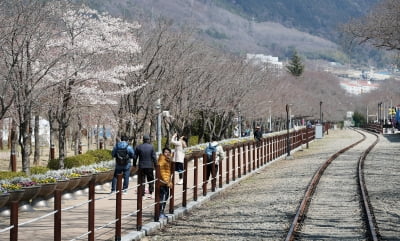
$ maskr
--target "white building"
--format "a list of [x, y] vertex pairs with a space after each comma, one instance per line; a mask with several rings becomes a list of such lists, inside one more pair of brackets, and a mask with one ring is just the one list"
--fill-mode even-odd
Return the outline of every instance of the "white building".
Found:
[[371, 83], [370, 81], [358, 80], [352, 81], [354, 80], [343, 80], [341, 81], [340, 82], [340, 86], [344, 89], [349, 93], [355, 95], [360, 95], [364, 93], [367, 93], [379, 87], [379, 84], [375, 83]]
[[266, 66], [266, 68], [276, 71], [281, 71], [283, 68], [283, 63], [279, 61], [278, 57], [270, 56], [272, 55], [254, 54], [249, 54], [249, 52], [246, 56], [247, 61], [251, 61], [256, 64], [261, 64]]

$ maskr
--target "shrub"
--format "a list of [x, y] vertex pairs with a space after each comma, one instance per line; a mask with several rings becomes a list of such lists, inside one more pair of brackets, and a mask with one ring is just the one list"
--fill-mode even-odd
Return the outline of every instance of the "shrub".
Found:
[[0, 172], [0, 180], [11, 179], [15, 177], [26, 177], [27, 175], [23, 172], [15, 172], [7, 171], [4, 171]]
[[44, 166], [35, 166], [33, 167], [32, 168], [31, 166], [30, 171], [32, 175], [37, 174], [45, 174], [48, 170], [49, 172], [49, 168], [48, 168]]
[[[96, 160], [97, 158], [91, 155], [87, 154], [82, 154], [78, 155], [65, 158], [64, 161], [64, 168], [68, 168], [79, 167], [85, 165], [90, 165], [96, 163]], [[47, 167], [51, 169], [55, 170], [59, 169], [59, 159], [49, 160]]]
[[96, 158], [96, 163], [98, 163], [104, 161], [108, 161], [113, 159], [112, 157], [111, 150], [100, 149], [98, 150], [91, 150], [86, 152], [86, 154], [93, 156]]

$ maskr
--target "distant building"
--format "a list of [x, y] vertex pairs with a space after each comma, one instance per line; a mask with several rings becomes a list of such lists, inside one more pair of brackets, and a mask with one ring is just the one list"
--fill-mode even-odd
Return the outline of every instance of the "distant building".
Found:
[[254, 54], [247, 54], [246, 56], [246, 60], [251, 61], [256, 64], [264, 65], [268, 70], [276, 71], [280, 72], [283, 68], [283, 63], [279, 61], [278, 57], [270, 56], [272, 55]]
[[340, 82], [340, 86], [344, 89], [349, 93], [353, 95], [360, 95], [364, 93], [367, 93], [375, 89], [379, 88], [379, 84], [375, 83], [371, 83], [370, 81], [360, 80], [354, 80], [356, 81], [350, 80], [343, 80], [341, 81]]

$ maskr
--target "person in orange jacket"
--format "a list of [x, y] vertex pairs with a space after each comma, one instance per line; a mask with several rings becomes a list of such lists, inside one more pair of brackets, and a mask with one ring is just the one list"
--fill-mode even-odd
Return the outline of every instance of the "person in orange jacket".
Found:
[[172, 163], [171, 150], [168, 148], [163, 148], [162, 152], [163, 153], [159, 155], [158, 162], [160, 173], [160, 204], [161, 202], [160, 211], [160, 219], [165, 218], [166, 218], [164, 211], [165, 209], [166, 204], [169, 198], [170, 191], [170, 187], [171, 189], [173, 185], [171, 178], [171, 167]]

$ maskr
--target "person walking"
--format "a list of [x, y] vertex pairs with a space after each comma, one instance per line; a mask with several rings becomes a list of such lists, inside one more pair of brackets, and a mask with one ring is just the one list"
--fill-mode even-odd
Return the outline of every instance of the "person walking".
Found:
[[175, 147], [175, 152], [173, 158], [173, 159], [175, 163], [175, 172], [176, 170], [179, 174], [179, 180], [177, 184], [180, 185], [184, 184], [183, 183], [184, 163], [184, 156], [185, 158], [184, 148], [186, 148], [187, 147], [186, 140], [185, 136], [181, 136], [179, 139], [177, 133], [175, 133], [172, 137], [171, 142]]
[[[226, 157], [225, 151], [224, 151], [222, 146], [215, 140], [217, 139], [213, 139], [213, 141], [209, 143], [208, 144], [205, 150], [206, 155], [207, 157], [206, 176], [206, 180], [209, 180], [210, 175], [213, 174], [215, 177], [217, 172], [218, 174], [218, 166], [220, 161], [224, 161]], [[215, 157], [215, 174], [213, 173], [212, 172], [212, 153], [216, 152]]]
[[117, 175], [121, 173], [123, 173], [123, 193], [124, 195], [127, 191], [129, 184], [129, 179], [131, 166], [131, 162], [130, 159], [134, 158], [134, 151], [133, 147], [128, 144], [128, 138], [127, 136], [123, 136], [122, 135], [121, 140], [117, 140], [117, 142], [112, 151], [112, 157], [115, 158], [115, 168], [111, 186], [111, 193], [115, 192], [116, 190]]
[[150, 142], [150, 137], [147, 135], [143, 135], [143, 144], [139, 145], [135, 149], [135, 154], [133, 160], [133, 166], [136, 167], [137, 163], [137, 159], [139, 159], [139, 170], [142, 173], [140, 182], [144, 184], [141, 186], [143, 196], [145, 193], [145, 187], [144, 183], [146, 178], [149, 186], [149, 195], [146, 197], [150, 199], [152, 198], [152, 194], [154, 190], [154, 168], [157, 163], [156, 154], [153, 146]]
[[261, 141], [262, 139], [262, 131], [260, 130], [260, 126], [256, 126], [256, 129], [254, 133], [254, 137], [258, 145]]
[[168, 148], [163, 148], [162, 153], [159, 157], [158, 162], [159, 171], [160, 175], [160, 219], [165, 218], [166, 218], [165, 211], [165, 207], [170, 195], [170, 188], [172, 188], [173, 184], [171, 178], [171, 150]]

